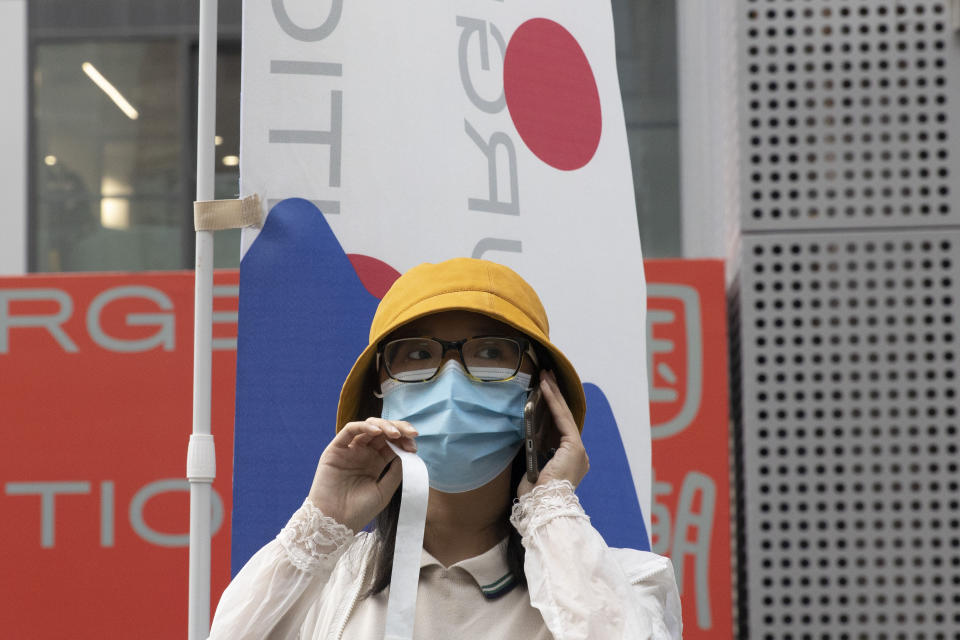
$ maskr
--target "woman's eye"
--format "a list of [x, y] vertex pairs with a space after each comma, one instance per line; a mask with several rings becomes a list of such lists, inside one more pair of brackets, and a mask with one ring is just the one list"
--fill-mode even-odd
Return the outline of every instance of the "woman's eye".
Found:
[[477, 350], [476, 355], [479, 359], [490, 360], [500, 359], [502, 356], [502, 351], [499, 347], [493, 346], [486, 346]]
[[407, 361], [419, 361], [428, 360], [434, 357], [434, 350], [430, 343], [422, 341], [412, 341], [405, 345], [403, 359]]
[[406, 358], [408, 360], [426, 360], [432, 358], [430, 351], [426, 349], [415, 349], [407, 353]]

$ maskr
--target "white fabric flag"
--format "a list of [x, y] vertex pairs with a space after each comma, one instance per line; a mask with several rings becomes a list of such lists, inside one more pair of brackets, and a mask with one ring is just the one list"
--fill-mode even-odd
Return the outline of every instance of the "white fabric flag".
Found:
[[[456, 256], [484, 257], [513, 267], [538, 291], [551, 320], [551, 339], [570, 357], [584, 381], [602, 392], [617, 427], [643, 518], [642, 539], [650, 529], [650, 436], [644, 344], [646, 294], [627, 140], [615, 61], [612, 14], [609, 3], [572, 0], [479, 1], [421, 0], [409, 3], [330, 0], [246, 0], [244, 6], [241, 166], [241, 195], [259, 194], [266, 207], [295, 196], [316, 203], [346, 253], [375, 257], [401, 272], [423, 261], [435, 262]], [[244, 250], [255, 241], [257, 230], [244, 230]], [[588, 388], [588, 427], [596, 404]]]

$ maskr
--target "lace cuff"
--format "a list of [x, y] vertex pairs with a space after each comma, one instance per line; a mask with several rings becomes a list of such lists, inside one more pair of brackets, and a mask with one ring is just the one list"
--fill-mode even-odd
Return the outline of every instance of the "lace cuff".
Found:
[[353, 531], [333, 518], [325, 515], [307, 498], [302, 505], [293, 515], [277, 537], [289, 560], [299, 570], [310, 573], [331, 569], [354, 535]]
[[520, 534], [524, 538], [540, 527], [556, 517], [565, 516], [588, 518], [580, 504], [578, 498], [574, 492], [574, 486], [567, 480], [558, 480], [554, 479], [543, 485], [534, 487], [531, 491], [514, 502], [510, 521]]

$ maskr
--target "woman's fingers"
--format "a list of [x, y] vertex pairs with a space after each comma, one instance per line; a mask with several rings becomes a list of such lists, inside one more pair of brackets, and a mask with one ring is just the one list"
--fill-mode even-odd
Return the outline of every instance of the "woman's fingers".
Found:
[[542, 371], [540, 378], [540, 384], [541, 390], [553, 417], [558, 430], [561, 436], [572, 438], [579, 442], [580, 438], [579, 430], [568, 406], [560, 391], [556, 378], [552, 371]]
[[[584, 447], [575, 421], [561, 393], [554, 374], [548, 371], [542, 371], [540, 385], [543, 396], [554, 418], [554, 422], [561, 436], [560, 446], [554, 455], [546, 464], [540, 474], [537, 484], [543, 484], [552, 479], [567, 479], [576, 487], [589, 469], [589, 460]], [[521, 482], [517, 495], [522, 495], [532, 488], [529, 482], [525, 483]]]
[[397, 438], [404, 437], [415, 438], [418, 434], [411, 424], [405, 421], [393, 421], [375, 417], [367, 418], [367, 422], [378, 425], [382, 428], [385, 434], [391, 438]]
[[380, 436], [395, 442], [399, 446], [407, 451], [416, 452], [416, 444], [414, 438], [418, 435], [416, 431], [409, 423], [401, 421], [392, 421], [370, 416], [365, 421], [348, 423], [337, 435], [332, 444], [339, 447], [353, 447], [366, 446]]
[[393, 424], [399, 428], [405, 437], [414, 438], [419, 435], [415, 428], [408, 422], [404, 421], [394, 421]]
[[392, 421], [381, 418], [372, 417], [367, 419], [367, 422], [379, 426], [386, 437], [394, 442], [407, 451], [416, 452], [416, 444], [414, 438], [418, 435], [415, 429], [408, 422], [402, 421]]
[[398, 427], [391, 421], [381, 418], [371, 417], [366, 419], [368, 423], [378, 426], [387, 437], [391, 439], [396, 439], [402, 437], [402, 433]]
[[367, 434], [378, 435], [381, 431], [379, 427], [371, 424], [368, 421], [348, 422], [333, 439], [331, 445], [339, 447], [348, 447], [358, 435]]
[[349, 448], [355, 448], [365, 446], [367, 446], [377, 450], [381, 447], [375, 446], [380, 442], [386, 442], [381, 432], [363, 432], [356, 435], [347, 446]]
[[402, 468], [389, 444], [395, 444], [408, 451], [416, 451], [415, 439], [417, 432], [409, 423], [372, 417], [365, 420], [346, 423], [320, 456], [309, 497], [323, 512], [355, 530], [367, 523], [389, 500], [401, 482]]

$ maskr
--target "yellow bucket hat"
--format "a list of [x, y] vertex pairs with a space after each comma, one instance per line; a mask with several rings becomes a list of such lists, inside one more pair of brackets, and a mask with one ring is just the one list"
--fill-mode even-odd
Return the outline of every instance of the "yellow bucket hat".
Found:
[[371, 325], [368, 345], [356, 360], [341, 389], [336, 422], [338, 431], [347, 423], [380, 414], [379, 402], [373, 394], [379, 387], [378, 373], [375, 369], [375, 360], [378, 344], [394, 330], [416, 319], [440, 312], [460, 310], [483, 314], [517, 329], [536, 342], [550, 354], [561, 389], [578, 427], [582, 431], [586, 407], [582, 384], [573, 366], [560, 350], [549, 341], [549, 326], [546, 313], [534, 289], [516, 273], [507, 267], [489, 261], [469, 258], [456, 258], [435, 264], [425, 263], [414, 267], [397, 279], [380, 302]]

